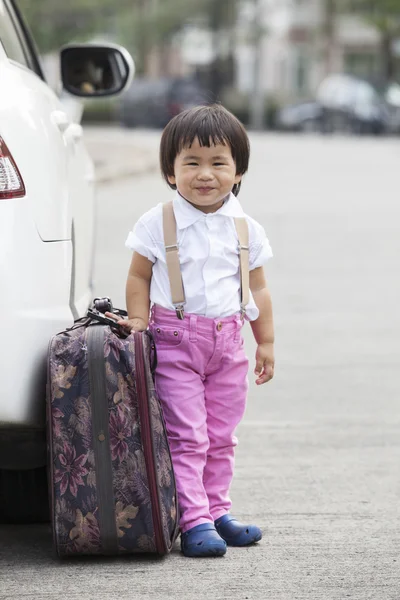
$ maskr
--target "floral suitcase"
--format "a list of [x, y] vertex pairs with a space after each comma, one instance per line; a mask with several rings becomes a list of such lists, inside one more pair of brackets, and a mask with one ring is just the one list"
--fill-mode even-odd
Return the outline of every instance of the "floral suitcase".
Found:
[[49, 345], [47, 400], [47, 420], [49, 463], [49, 485], [54, 543], [59, 556], [97, 554], [111, 555], [148, 552], [163, 555], [170, 551], [178, 532], [177, 497], [174, 475], [162, 411], [154, 387], [151, 364], [155, 357], [154, 345], [148, 332], [136, 333], [121, 338], [114, 324], [94, 311], [89, 311], [93, 316], [75, 322], [73, 327], [53, 337]]

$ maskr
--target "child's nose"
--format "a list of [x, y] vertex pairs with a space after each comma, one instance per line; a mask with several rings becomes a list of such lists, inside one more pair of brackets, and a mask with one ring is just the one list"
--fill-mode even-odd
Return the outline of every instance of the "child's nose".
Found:
[[210, 168], [203, 168], [199, 173], [198, 177], [202, 180], [208, 180], [213, 178], [213, 176], [212, 172]]

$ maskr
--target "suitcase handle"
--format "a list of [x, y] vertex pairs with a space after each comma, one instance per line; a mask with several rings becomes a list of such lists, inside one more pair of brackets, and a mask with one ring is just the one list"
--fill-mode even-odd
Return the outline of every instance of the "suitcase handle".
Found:
[[[95, 309], [89, 309], [87, 315], [90, 320], [94, 320], [103, 324], [111, 326], [109, 327], [122, 338], [126, 338], [131, 334], [127, 330], [112, 319], [106, 316]], [[154, 375], [158, 362], [157, 357], [157, 353], [154, 338], [150, 330], [145, 330], [144, 332], [148, 337], [150, 341], [150, 368], [153, 375]], [[113, 313], [122, 317], [127, 315], [126, 311], [118, 309], [113, 309]]]
[[[105, 316], [104, 314], [93, 308], [88, 310], [87, 315], [90, 319], [109, 326], [116, 333], [122, 338], [126, 338], [129, 336], [130, 332], [120, 325], [117, 322], [110, 318]], [[113, 313], [122, 317], [126, 311], [118, 311], [114, 308]]]
[[[105, 316], [104, 312], [111, 312], [120, 318], [128, 317], [127, 311], [122, 309], [114, 308], [111, 301], [107, 296], [103, 298], [94, 298], [93, 307], [88, 310], [86, 319], [89, 320], [94, 320], [108, 326], [118, 335], [123, 338], [127, 338], [131, 332], [130, 332], [110, 318]], [[150, 341], [150, 367], [153, 377], [158, 363], [155, 342], [152, 333], [147, 329], [144, 333], [147, 335]], [[87, 320], [85, 325], [89, 323]]]

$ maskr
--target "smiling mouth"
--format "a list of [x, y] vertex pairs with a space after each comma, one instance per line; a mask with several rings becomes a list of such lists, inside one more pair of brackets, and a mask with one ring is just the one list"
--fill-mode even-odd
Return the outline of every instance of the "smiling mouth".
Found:
[[214, 189], [213, 187], [207, 186], [203, 186], [195, 188], [199, 191], [210, 191]]

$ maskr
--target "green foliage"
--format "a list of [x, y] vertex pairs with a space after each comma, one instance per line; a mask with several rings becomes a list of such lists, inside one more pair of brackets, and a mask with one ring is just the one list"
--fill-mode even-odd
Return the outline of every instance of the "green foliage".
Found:
[[121, 41], [134, 55], [139, 72], [143, 66], [144, 59], [152, 47], [166, 44], [173, 35], [179, 31], [185, 25], [205, 14], [211, 0], [159, 0], [158, 5], [148, 0], [143, 0], [139, 2], [134, 2], [129, 10], [120, 10], [116, 16], [118, 33]]
[[394, 37], [400, 34], [400, 0], [337, 0], [339, 10], [353, 13], [362, 17], [367, 22], [372, 25], [382, 34]]
[[166, 42], [175, 33], [194, 20], [201, 20], [217, 29], [222, 24], [231, 25], [235, 22], [236, 8], [240, 0], [165, 0], [118, 0], [117, 4], [106, 0], [69, 0], [63, 3], [58, 0], [19, 0], [19, 5], [37, 41], [39, 49], [43, 53], [58, 49], [61, 45], [73, 41], [85, 41], [96, 35], [107, 34], [115, 41], [125, 44], [131, 51], [139, 53], [155, 44]]
[[338, 12], [343, 12], [352, 13], [362, 18], [376, 29], [380, 35], [381, 45], [380, 52], [381, 66], [381, 77], [383, 85], [396, 78], [398, 69], [396, 64], [397, 62], [393, 49], [393, 42], [400, 34], [400, 0], [335, 0], [337, 3], [337, 8]]
[[113, 21], [113, 15], [114, 7], [106, 0], [69, 0], [63, 4], [56, 0], [19, 0], [18, 4], [26, 20], [32, 31], [40, 51], [44, 53], [58, 49], [61, 45], [73, 41], [85, 41], [96, 33], [107, 31]]
[[141, 4], [137, 2], [130, 11], [120, 11], [118, 19], [119, 26], [118, 28], [123, 42], [134, 54], [140, 72], [144, 58], [151, 47], [165, 45], [172, 37], [186, 26], [195, 23], [203, 24], [217, 31], [223, 28], [231, 28], [236, 21], [237, 8], [240, 0], [184, 0], [159, 0], [149, 4], [149, 0], [142, 0]]

